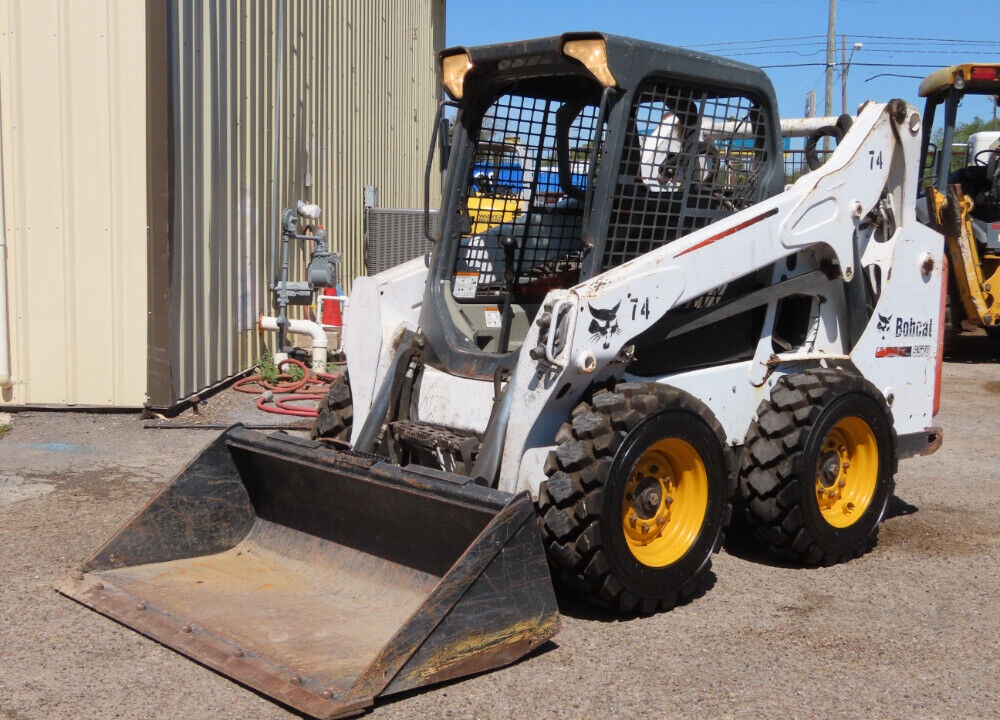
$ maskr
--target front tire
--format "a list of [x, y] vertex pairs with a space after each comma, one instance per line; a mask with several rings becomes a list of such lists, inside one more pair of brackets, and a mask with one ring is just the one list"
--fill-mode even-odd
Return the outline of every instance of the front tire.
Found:
[[897, 462], [891, 411], [876, 389], [862, 378], [836, 370], [820, 369], [783, 377], [761, 405], [745, 442], [740, 473], [740, 490], [743, 518], [757, 539], [778, 556], [801, 562], [828, 565], [859, 556], [873, 548], [893, 487]]
[[669, 608], [691, 597], [702, 585], [711, 567], [711, 554], [718, 549], [731, 513], [732, 482], [721, 428], [705, 405], [686, 393], [659, 385], [635, 383], [597, 392], [590, 403], [581, 403], [557, 435], [558, 449], [551, 453], [546, 468], [548, 478], [539, 493], [539, 509], [544, 541], [555, 578], [592, 603], [626, 613], [649, 613]]
[[353, 422], [353, 403], [349, 382], [345, 373], [335, 377], [331, 384], [326, 396], [321, 399], [317, 407], [317, 417], [312, 426], [310, 435], [312, 439], [332, 441], [335, 445], [349, 443], [351, 435]]

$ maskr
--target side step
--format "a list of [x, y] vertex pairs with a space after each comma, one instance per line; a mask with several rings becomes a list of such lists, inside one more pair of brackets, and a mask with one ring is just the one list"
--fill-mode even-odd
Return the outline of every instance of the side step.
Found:
[[379, 697], [507, 665], [539, 646], [559, 629], [558, 611], [530, 496], [511, 495], [475, 485], [467, 478], [422, 468], [406, 468], [335, 451], [313, 442], [279, 434], [265, 436], [235, 425], [214, 441], [85, 564], [85, 571], [57, 587], [60, 592], [284, 704], [317, 718], [345, 717], [363, 712]]

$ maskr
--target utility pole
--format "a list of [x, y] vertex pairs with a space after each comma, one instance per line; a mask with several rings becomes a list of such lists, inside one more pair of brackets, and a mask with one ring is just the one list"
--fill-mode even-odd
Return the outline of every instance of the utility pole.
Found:
[[847, 114], [847, 77], [849, 66], [847, 56], [847, 41], [846, 34], [842, 34], [841, 38], [842, 42], [841, 47], [841, 78], [842, 114]]
[[825, 103], [825, 116], [830, 117], [833, 113], [833, 91], [835, 60], [835, 35], [836, 13], [836, 0], [829, 0], [829, 9], [827, 43], [826, 72]]
[[855, 52], [863, 48], [862, 42], [855, 42], [852, 47], [850, 55], [847, 54], [847, 39], [846, 35], [842, 35], [841, 77], [842, 111], [843, 114], [848, 114], [847, 85], [847, 78], [853, 56]]

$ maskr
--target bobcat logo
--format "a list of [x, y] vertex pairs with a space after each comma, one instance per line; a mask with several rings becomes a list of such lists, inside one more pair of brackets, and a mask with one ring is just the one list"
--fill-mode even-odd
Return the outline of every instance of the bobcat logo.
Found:
[[878, 317], [877, 330], [881, 332], [885, 332], [889, 330], [892, 317], [892, 315], [885, 316], [878, 312]]
[[588, 303], [588, 307], [592, 317], [589, 329], [593, 342], [603, 338], [603, 348], [608, 350], [612, 336], [621, 332], [616, 317], [621, 301], [612, 308], [608, 309], [599, 309], [595, 308]]

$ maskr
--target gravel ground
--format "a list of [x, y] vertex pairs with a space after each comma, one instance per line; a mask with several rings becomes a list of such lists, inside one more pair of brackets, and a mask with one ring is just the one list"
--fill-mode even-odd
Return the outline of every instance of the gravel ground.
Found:
[[[984, 337], [965, 337], [946, 363], [940, 424], [946, 428], [945, 445], [935, 456], [904, 461], [878, 547], [863, 558], [832, 568], [804, 569], [776, 563], [749, 546], [732, 542], [716, 557], [714, 587], [687, 605], [654, 617], [624, 621], [596, 615], [570, 600], [563, 600], [561, 633], [537, 654], [509, 668], [378, 704], [371, 717], [378, 720], [421, 717], [492, 718], [581, 718], [654, 716], [672, 718], [992, 718], [1000, 716], [1000, 622], [995, 607], [1000, 595], [1000, 447], [993, 436], [1000, 389], [1000, 367]], [[275, 422], [252, 408], [252, 399], [228, 391], [210, 398], [197, 417], [189, 411], [163, 422], [174, 429], [152, 430], [137, 415], [23, 412], [13, 415], [13, 428], [0, 442], [0, 717], [12, 720], [43, 718], [293, 718], [294, 713], [59, 595], [51, 588], [96, 548], [216, 434], [210, 430], [175, 426]]]

